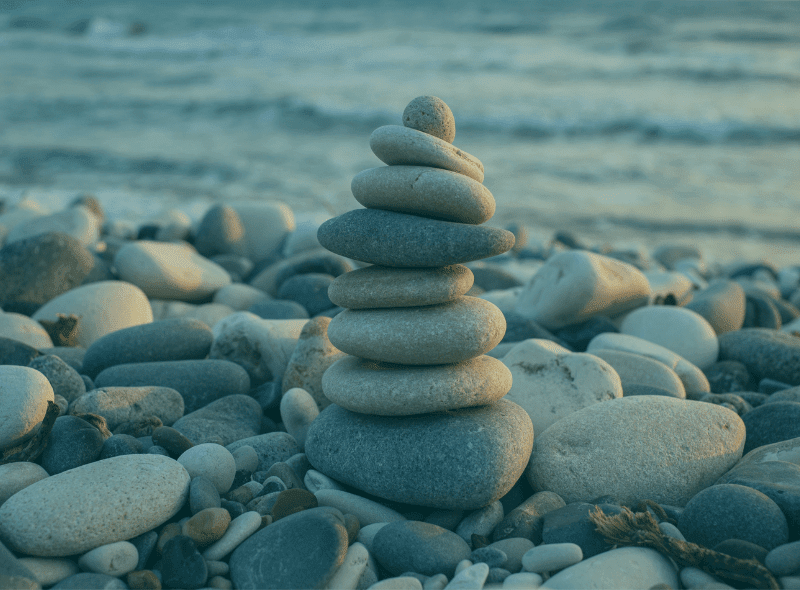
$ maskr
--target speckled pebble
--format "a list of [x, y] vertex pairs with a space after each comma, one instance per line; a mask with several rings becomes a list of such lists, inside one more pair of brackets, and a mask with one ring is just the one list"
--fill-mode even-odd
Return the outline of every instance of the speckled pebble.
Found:
[[46, 354], [32, 360], [28, 366], [40, 372], [47, 378], [53, 389], [54, 394], [60, 395], [70, 402], [83, 395], [86, 391], [84, 381], [76, 370], [70, 366], [57, 356]]
[[230, 452], [223, 446], [211, 443], [204, 443], [193, 447], [184, 452], [177, 460], [187, 471], [192, 478], [201, 475], [207, 478], [213, 483], [220, 494], [227, 492], [233, 482], [236, 469], [235, 460]]
[[139, 560], [138, 551], [134, 545], [127, 541], [120, 541], [100, 546], [91, 550], [80, 557], [78, 563], [83, 570], [120, 577], [136, 569]]
[[583, 560], [583, 553], [580, 546], [573, 543], [556, 543], [552, 544], [547, 544], [532, 548], [522, 557], [522, 565], [525, 571], [536, 573], [547, 573], [565, 568], [578, 563]]
[[182, 525], [182, 534], [191, 538], [199, 548], [203, 548], [220, 539], [224, 534], [231, 522], [230, 514], [224, 508], [206, 508], [193, 516]]
[[442, 99], [434, 96], [419, 96], [412, 100], [404, 109], [402, 119], [404, 126], [413, 129], [432, 135], [451, 144], [456, 135], [455, 121], [451, 109]]

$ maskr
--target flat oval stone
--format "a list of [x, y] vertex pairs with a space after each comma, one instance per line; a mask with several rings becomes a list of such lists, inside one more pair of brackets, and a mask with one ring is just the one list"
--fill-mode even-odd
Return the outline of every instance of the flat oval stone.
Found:
[[708, 287], [695, 293], [686, 308], [699, 314], [706, 319], [718, 335], [728, 332], [739, 330], [743, 326], [745, 315], [745, 293], [741, 286], [735, 281], [723, 279], [718, 279], [711, 282]]
[[157, 527], [177, 513], [187, 498], [190, 479], [185, 469], [177, 461], [158, 455], [125, 455], [82, 466], [40, 481], [20, 491], [0, 506], [0, 539], [14, 550], [30, 555], [59, 557], [83, 553], [101, 545], [129, 539]]
[[299, 588], [323, 588], [344, 561], [348, 546], [347, 530], [325, 508], [313, 508], [286, 517], [264, 528], [251, 536], [236, 548], [230, 558], [230, 574], [235, 588], [244, 590]]
[[457, 364], [426, 366], [410, 366], [376, 362], [352, 356], [348, 356], [336, 362], [323, 374], [323, 387], [326, 397], [340, 406], [352, 411], [368, 414], [388, 416], [400, 416], [433, 412], [489, 404], [501, 398], [511, 389], [512, 381], [511, 373], [501, 361], [484, 355]]
[[374, 154], [385, 163], [389, 165], [408, 165], [427, 166], [449, 170], [469, 177], [478, 182], [484, 182], [484, 166], [478, 159], [448, 142], [418, 130], [396, 125], [388, 125], [377, 128], [370, 136], [370, 146]]
[[220, 441], [223, 446], [241, 439], [258, 435], [261, 429], [262, 411], [258, 402], [248, 395], [242, 394], [236, 394], [220, 398], [199, 409], [184, 416], [172, 424], [173, 428], [197, 444], [209, 442], [215, 439]]
[[18, 224], [11, 228], [6, 237], [6, 243], [11, 244], [18, 241], [52, 232], [62, 232], [73, 237], [86, 247], [97, 241], [99, 235], [100, 225], [100, 220], [85, 207], [79, 206], [65, 209], [49, 215], [40, 216]]
[[510, 232], [497, 228], [430, 219], [402, 213], [372, 209], [356, 209], [327, 221], [319, 227], [318, 236], [320, 244], [334, 253], [357, 260], [385, 266], [400, 267], [439, 267], [476, 260], [504, 253], [514, 246], [514, 235]]
[[514, 485], [527, 463], [533, 439], [532, 427], [527, 413], [514, 403], [502, 399], [491, 405], [409, 417], [385, 417], [354, 413], [335, 405], [327, 407], [311, 425], [306, 441], [305, 452], [313, 467], [329, 477], [385, 499], [423, 506], [450, 509], [476, 509], [499, 499]]
[[40, 323], [23, 314], [15, 313], [0, 312], [0, 333], [3, 337], [13, 339], [38, 349], [49, 348], [54, 346], [50, 336]]
[[701, 369], [706, 369], [717, 361], [719, 346], [713, 327], [701, 316], [695, 312], [681, 307], [661, 305], [651, 305], [634, 310], [624, 318], [620, 327], [621, 333], [635, 336], [664, 347], [676, 353]]
[[9, 498], [19, 491], [43, 479], [49, 477], [49, 474], [38, 464], [26, 461], [22, 461], [0, 465], [0, 506]]
[[121, 278], [141, 288], [148, 297], [162, 299], [175, 299], [186, 301], [205, 299], [224, 286], [231, 283], [231, 277], [223, 268], [197, 253], [194, 249], [184, 244], [140, 240], [126, 244], [120, 249], [114, 259], [114, 264]]
[[606, 256], [585, 251], [573, 250], [551, 256], [532, 278], [520, 293], [515, 309], [518, 314], [536, 321], [546, 328], [553, 329], [580, 323], [595, 315], [613, 316], [646, 304], [650, 294], [650, 287], [647, 278], [634, 266]]
[[132, 326], [153, 322], [153, 315], [149, 300], [142, 290], [132, 284], [122, 281], [101, 281], [80, 286], [66, 292], [50, 301], [37, 310], [32, 317], [36, 321], [46, 320], [54, 322], [58, 320], [57, 314], [77, 315], [80, 319], [75, 330], [75, 343], [87, 349], [94, 341], [111, 332]]
[[24, 441], [32, 436], [35, 428], [44, 418], [49, 402], [54, 401], [54, 392], [49, 382], [43, 374], [31, 368], [12, 365], [1, 365], [0, 370], [0, 448], [6, 447]]
[[432, 305], [452, 301], [462, 296], [472, 287], [474, 278], [470, 269], [462, 265], [452, 265], [443, 267], [426, 269], [406, 268], [391, 268], [379, 266], [371, 266], [343, 274], [336, 278], [328, 289], [328, 294], [332, 302], [341, 307], [349, 309], [393, 308]]
[[47, 445], [40, 457], [40, 462], [46, 471], [53, 475], [93, 462], [100, 456], [104, 442], [104, 436], [95, 426], [80, 418], [70, 415], [57, 417], [49, 436]]
[[719, 337], [720, 352], [719, 356], [720, 360], [730, 360], [742, 362], [757, 382], [764, 378], [771, 378], [793, 386], [800, 385], [800, 338], [771, 329], [757, 328], [746, 328], [733, 332], [725, 333]]
[[351, 190], [357, 201], [367, 208], [387, 210], [456, 222], [478, 225], [488, 221], [495, 214], [495, 201], [492, 194], [481, 183], [461, 174], [442, 169], [420, 166], [385, 166], [365, 170], [355, 176], [351, 184]]
[[184, 401], [184, 412], [190, 413], [224, 396], [239, 394], [247, 394], [250, 388], [250, 380], [245, 370], [235, 363], [225, 360], [185, 360], [181, 361], [168, 361], [133, 363], [117, 365], [104, 369], [95, 380], [95, 387], [100, 388], [116, 386], [125, 387], [159, 386], [174, 389], [180, 393]]
[[34, 359], [30, 362], [29, 367], [41, 372], [51, 384], [55, 395], [59, 395], [69, 402], [86, 393], [86, 385], [78, 371], [56, 355], [65, 354], [64, 349], [54, 349], [51, 353], [45, 354]]
[[404, 572], [413, 571], [424, 575], [431, 576], [442, 573], [452, 578], [458, 564], [469, 557], [471, 553], [470, 546], [454, 532], [432, 524], [416, 521], [400, 521], [387, 524], [376, 533], [372, 542], [372, 551], [377, 561], [393, 575], [398, 575]]
[[590, 353], [602, 359], [612, 366], [619, 376], [622, 385], [623, 395], [628, 395], [628, 389], [635, 385], [655, 387], [665, 390], [675, 398], [686, 399], [686, 393], [683, 383], [675, 372], [664, 364], [651, 358], [619, 350], [597, 349]]
[[112, 431], [125, 422], [142, 420], [150, 416], [157, 416], [165, 425], [170, 426], [184, 415], [184, 402], [180, 393], [174, 389], [156, 386], [140, 386], [138, 387], [109, 387], [97, 388], [86, 393], [73, 401], [69, 409], [70, 414], [90, 413], [99, 415], [106, 419], [107, 426]]
[[741, 418], [732, 411], [716, 405], [661, 396], [633, 396], [595, 404], [566, 416], [536, 437], [529, 467], [525, 474], [535, 490], [550, 490], [562, 496], [566, 502], [590, 502], [600, 496], [610, 494], [622, 503], [633, 505], [640, 500], [647, 499], [668, 505], [683, 506], [698, 492], [712, 484], [739, 460], [744, 446], [745, 428]]
[[505, 320], [501, 311], [492, 304], [481, 299], [465, 296], [453, 302], [432, 306], [394, 309], [346, 310], [334, 317], [328, 328], [328, 336], [332, 344], [345, 353], [360, 357], [383, 362], [413, 365], [429, 365], [461, 362], [483, 354], [495, 347], [501, 340], [505, 330]]
[[111, 366], [128, 363], [204, 359], [208, 355], [213, 339], [211, 329], [201, 321], [191, 318], [171, 318], [118, 330], [104, 336], [93, 343], [86, 351], [83, 361], [83, 373], [93, 378], [104, 369]]

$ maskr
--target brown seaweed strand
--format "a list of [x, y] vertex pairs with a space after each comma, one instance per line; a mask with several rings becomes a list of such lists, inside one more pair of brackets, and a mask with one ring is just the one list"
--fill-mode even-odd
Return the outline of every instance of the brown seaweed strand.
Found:
[[771, 590], [780, 590], [777, 581], [767, 569], [754, 559], [744, 560], [691, 543], [667, 536], [658, 527], [658, 523], [650, 512], [633, 513], [627, 507], [619, 514], [612, 516], [605, 515], [600, 507], [589, 514], [590, 520], [594, 523], [598, 532], [603, 535], [608, 543], [618, 545], [647, 547], [652, 548], [669, 557], [682, 566], [692, 566], [724, 579], [746, 583], [748, 587]]

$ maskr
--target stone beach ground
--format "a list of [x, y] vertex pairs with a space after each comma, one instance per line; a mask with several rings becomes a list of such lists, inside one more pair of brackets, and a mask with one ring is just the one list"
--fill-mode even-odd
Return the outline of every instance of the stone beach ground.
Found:
[[[412, 100], [398, 125], [378, 128], [369, 140], [372, 150], [387, 166], [364, 171], [353, 178], [353, 196], [364, 208], [296, 225], [292, 209], [275, 201], [214, 205], [196, 226], [178, 212], [142, 227], [104, 217], [100, 202], [83, 196], [63, 211], [45, 215], [30, 200], [0, 214], [4, 244], [0, 253], [0, 589], [233, 588], [429, 589], [534, 588], [800, 588], [800, 264], [778, 268], [766, 261], [707, 262], [698, 248], [666, 244], [651, 252], [593, 246], [562, 232], [545, 244], [529, 240], [523, 222], [504, 229], [484, 225], [496, 212], [480, 160], [454, 146], [456, 124], [448, 107], [433, 96]], [[613, 544], [598, 531], [598, 507], [608, 517], [650, 518], [660, 546]]]

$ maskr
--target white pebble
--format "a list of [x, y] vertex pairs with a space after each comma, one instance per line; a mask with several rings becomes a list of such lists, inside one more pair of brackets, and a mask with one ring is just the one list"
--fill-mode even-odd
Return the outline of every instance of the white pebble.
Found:
[[423, 585], [423, 590], [443, 590], [448, 583], [448, 579], [446, 575], [440, 573], [435, 575], [428, 578]]
[[259, 463], [259, 457], [253, 446], [246, 445], [235, 449], [232, 453], [235, 461], [236, 471], [242, 470], [252, 472], [250, 473], [257, 471]]
[[484, 536], [489, 536], [494, 529], [504, 518], [504, 510], [501, 502], [498, 500], [490, 504], [469, 514], [459, 524], [455, 531], [467, 544], [471, 545], [472, 534]]
[[29, 569], [41, 586], [49, 586], [55, 584], [64, 579], [75, 574], [79, 573], [80, 570], [77, 563], [71, 559], [61, 558], [33, 557], [20, 557], [17, 561], [21, 564]]
[[460, 572], [465, 570], [473, 565], [473, 562], [467, 559], [459, 561], [455, 569], [454, 574], [456, 577]]
[[370, 551], [372, 551], [372, 545], [374, 538], [378, 531], [388, 524], [388, 522], [379, 522], [360, 527], [357, 537], [357, 541], [361, 543]]
[[339, 509], [343, 514], [350, 513], [357, 517], [362, 527], [373, 523], [402, 521], [406, 520], [403, 515], [379, 503], [348, 492], [335, 490], [323, 490], [314, 493], [320, 506], [329, 506]]
[[203, 557], [207, 560], [221, 560], [236, 548], [240, 544], [259, 529], [261, 525], [261, 515], [257, 512], [252, 511], [244, 513], [232, 520], [230, 524], [222, 537], [206, 549], [203, 553]]
[[544, 581], [542, 577], [538, 574], [530, 572], [523, 572], [510, 575], [503, 582], [503, 588], [518, 590], [532, 590], [541, 586]]
[[89, 551], [79, 558], [78, 563], [82, 570], [118, 577], [122, 576], [136, 569], [139, 557], [137, 548], [131, 543], [127, 541], [121, 541], [100, 546]]
[[543, 573], [550, 572], [562, 569], [580, 562], [583, 558], [582, 549], [578, 545], [571, 543], [558, 543], [556, 544], [544, 544], [531, 549], [523, 555], [522, 560], [523, 568], [526, 572]]
[[313, 421], [319, 414], [319, 409], [315, 400], [308, 392], [301, 388], [292, 388], [284, 393], [280, 405], [280, 410], [281, 418], [285, 426], [288, 433], [294, 437], [301, 449], [303, 449], [309, 427]]
[[489, 573], [489, 566], [485, 563], [478, 563], [466, 568], [456, 574], [451, 582], [445, 586], [445, 590], [482, 590]]
[[344, 488], [334, 480], [318, 471], [309, 468], [304, 477], [304, 483], [306, 488], [313, 493], [324, 489], [344, 491]]
[[368, 590], [423, 590], [422, 583], [416, 578], [408, 576], [402, 576], [400, 577], [387, 578], [376, 583], [369, 587]]
[[204, 443], [190, 448], [181, 455], [177, 460], [187, 471], [192, 478], [201, 475], [209, 479], [214, 485], [220, 494], [226, 494], [234, 480], [236, 471], [236, 462], [231, 452], [221, 445], [213, 443]]
[[366, 569], [369, 556], [367, 548], [361, 543], [355, 541], [348, 549], [343, 562], [328, 583], [326, 587], [332, 590], [355, 590], [362, 573]]

